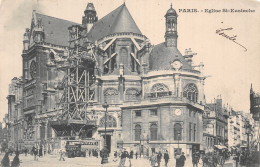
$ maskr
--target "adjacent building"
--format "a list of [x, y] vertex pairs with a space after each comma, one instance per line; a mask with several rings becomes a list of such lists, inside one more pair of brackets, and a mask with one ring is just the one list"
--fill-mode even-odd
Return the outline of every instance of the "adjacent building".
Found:
[[226, 108], [223, 104], [221, 96], [218, 96], [218, 98], [214, 99], [214, 103], [212, 103], [206, 104], [205, 109], [203, 116], [203, 141], [204, 149], [207, 151], [212, 151], [213, 148], [214, 150], [214, 145], [217, 145], [228, 146], [228, 138], [231, 136], [228, 136], [228, 120], [229, 116], [228, 109], [228, 105]]
[[23, 91], [23, 84], [21, 76], [20, 78], [15, 77], [15, 78], [12, 79], [11, 84], [9, 84], [9, 95], [7, 96], [8, 102], [8, 112], [6, 120], [6, 124], [8, 128], [9, 133], [8, 144], [9, 147], [14, 149], [21, 148], [21, 146], [23, 142], [23, 116], [23, 101], [22, 97]]

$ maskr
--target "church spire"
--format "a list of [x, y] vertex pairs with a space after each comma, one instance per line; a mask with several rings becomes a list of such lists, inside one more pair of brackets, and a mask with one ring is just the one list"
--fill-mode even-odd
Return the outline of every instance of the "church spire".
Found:
[[165, 16], [166, 20], [166, 26], [165, 39], [165, 43], [167, 47], [177, 47], [177, 40], [178, 36], [177, 31], [177, 18], [178, 16], [176, 12], [172, 7], [172, 3], [171, 6], [169, 10], [167, 12]]

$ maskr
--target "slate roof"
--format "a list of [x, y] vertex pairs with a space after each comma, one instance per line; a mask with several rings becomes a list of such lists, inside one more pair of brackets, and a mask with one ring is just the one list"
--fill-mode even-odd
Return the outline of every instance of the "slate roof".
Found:
[[176, 47], [166, 47], [165, 42], [155, 45], [150, 55], [149, 60], [149, 69], [152, 70], [168, 70], [172, 69], [171, 64], [173, 61], [178, 60], [182, 62], [182, 69], [192, 69], [191, 67], [184, 58], [180, 52]]
[[87, 36], [89, 40], [91, 40], [93, 42], [109, 35], [116, 33], [125, 32], [131, 32], [139, 34], [142, 34], [128, 10], [125, 4], [123, 4], [111, 12], [95, 23], [94, 24], [90, 30]]
[[37, 13], [36, 12], [37, 21], [40, 17], [44, 30], [45, 37], [44, 41], [47, 43], [50, 43], [55, 45], [64, 46], [68, 46], [69, 34], [68, 27], [69, 27], [76, 24], [76, 25], [80, 25], [80, 24], [65, 20], [49, 16]]

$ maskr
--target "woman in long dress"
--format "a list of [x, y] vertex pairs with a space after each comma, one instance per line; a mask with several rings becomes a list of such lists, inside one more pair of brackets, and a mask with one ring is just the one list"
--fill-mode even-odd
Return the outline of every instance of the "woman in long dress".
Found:
[[151, 157], [150, 158], [150, 162], [152, 167], [155, 167], [156, 166], [157, 158], [156, 154], [153, 152]]
[[126, 155], [125, 163], [125, 167], [131, 167], [130, 155], [129, 155], [127, 151], [126, 151], [125, 155], [126, 153], [125, 157]]

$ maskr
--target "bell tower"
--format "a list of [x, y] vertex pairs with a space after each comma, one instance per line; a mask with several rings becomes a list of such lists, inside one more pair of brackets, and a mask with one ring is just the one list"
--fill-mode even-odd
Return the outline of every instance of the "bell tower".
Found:
[[87, 27], [87, 31], [89, 31], [95, 22], [97, 22], [98, 19], [96, 11], [94, 6], [93, 3], [88, 3], [86, 8], [84, 12], [84, 16], [82, 18], [82, 24], [86, 29]]
[[176, 12], [172, 7], [172, 3], [171, 6], [171, 7], [167, 12], [165, 16], [166, 20], [166, 26], [165, 39], [165, 43], [167, 47], [177, 47], [177, 40], [178, 36], [177, 31], [177, 18], [178, 16]]

